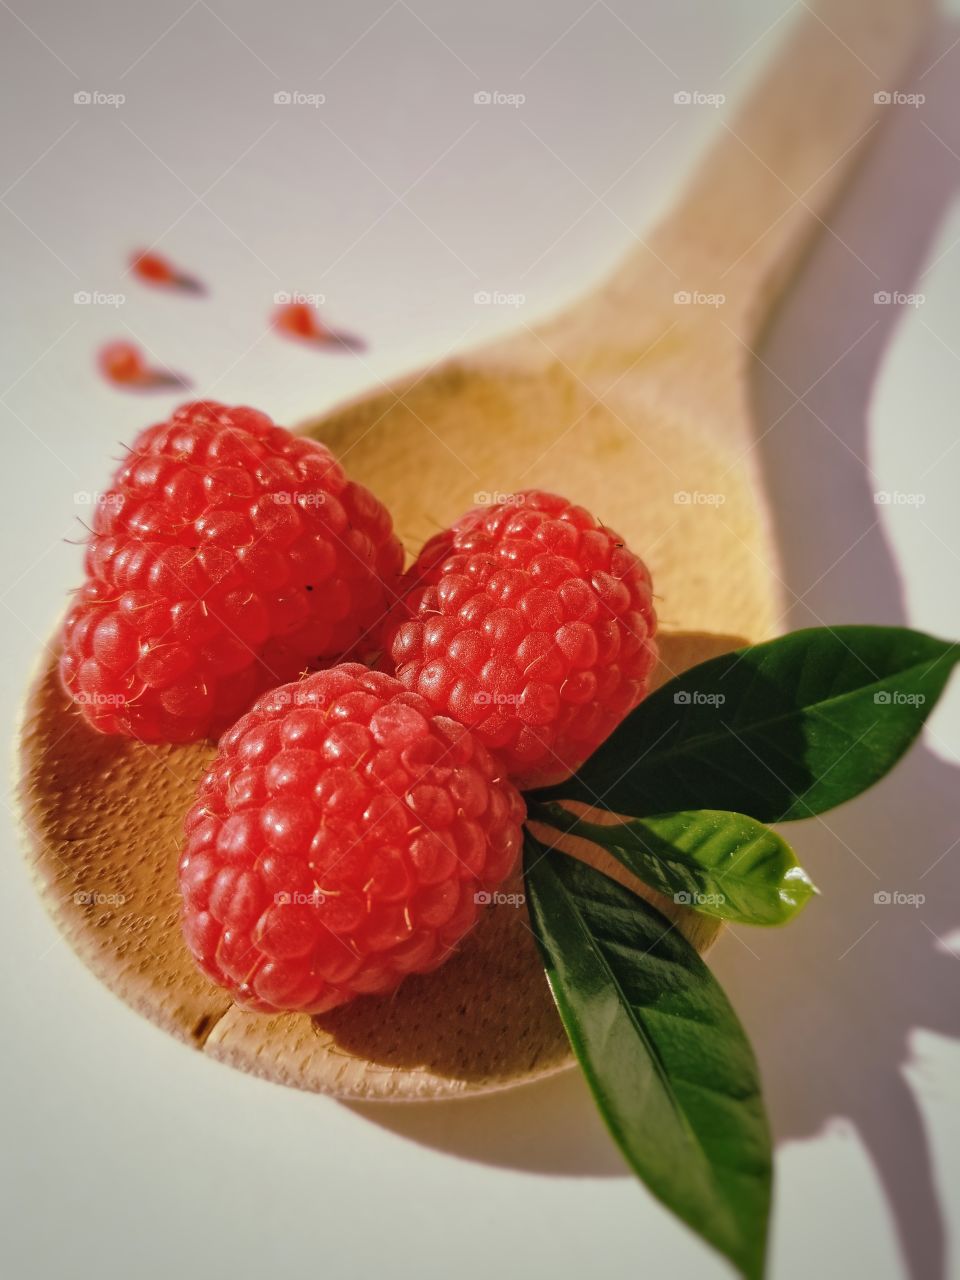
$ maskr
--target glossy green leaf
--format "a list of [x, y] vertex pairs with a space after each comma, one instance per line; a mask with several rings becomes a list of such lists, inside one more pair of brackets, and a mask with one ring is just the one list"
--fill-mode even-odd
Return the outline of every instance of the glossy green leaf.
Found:
[[732, 1261], [751, 1280], [762, 1276], [772, 1181], [771, 1144], [754, 1056], [743, 1030], [723, 991], [679, 930], [642, 899], [595, 870], [562, 853], [548, 850], [527, 832], [525, 859], [527, 902], [559, 1013], [605, 1122], [633, 1170], [668, 1208]]
[[799, 819], [821, 813], [861, 793], [885, 775], [917, 736], [960, 656], [960, 646], [900, 627], [847, 626], [805, 630], [709, 660], [671, 681], [642, 702], [569, 781], [533, 794], [536, 799], [574, 799], [629, 816], [702, 808], [733, 810], [766, 822]]
[[699, 810], [658, 815], [605, 826], [584, 820], [556, 803], [533, 807], [529, 816], [605, 848], [635, 875], [667, 897], [698, 912], [730, 921], [755, 925], [779, 925], [789, 921], [816, 891], [787, 841], [753, 818], [723, 811]]

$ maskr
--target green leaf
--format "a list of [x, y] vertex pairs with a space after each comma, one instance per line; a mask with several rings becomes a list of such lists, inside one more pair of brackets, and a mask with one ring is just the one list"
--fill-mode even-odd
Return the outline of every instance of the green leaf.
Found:
[[557, 803], [531, 807], [530, 817], [603, 847], [646, 883], [677, 902], [703, 914], [750, 925], [780, 925], [791, 919], [817, 891], [787, 842], [763, 824], [741, 814], [712, 810], [699, 810], [658, 815], [606, 826], [587, 822]]
[[772, 1178], [771, 1144], [754, 1056], [743, 1030], [723, 991], [679, 930], [642, 899], [576, 859], [544, 848], [528, 831], [525, 846], [525, 874], [528, 906], [558, 1010], [603, 1118], [629, 1164], [655, 1196], [753, 1280], [763, 1273]]
[[805, 630], [709, 660], [674, 679], [643, 701], [569, 781], [533, 794], [534, 799], [572, 799], [630, 816], [700, 808], [732, 810], [768, 822], [805, 818], [827, 810], [858, 795], [885, 775], [912, 743], [937, 700], [960, 653], [960, 646], [903, 628], [844, 626]]

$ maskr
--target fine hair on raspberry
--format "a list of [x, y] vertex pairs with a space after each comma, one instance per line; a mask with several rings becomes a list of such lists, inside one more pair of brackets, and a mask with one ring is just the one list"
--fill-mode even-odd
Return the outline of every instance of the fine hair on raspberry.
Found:
[[429, 972], [445, 961], [517, 862], [526, 805], [495, 759], [467, 728], [434, 713], [428, 703], [386, 674], [355, 664], [343, 664], [267, 693], [223, 738], [186, 819], [186, 836], [179, 867], [185, 941], [203, 971], [248, 1009], [321, 1013], [358, 996], [390, 993], [408, 974]]
[[436, 710], [468, 725], [504, 762], [510, 776], [522, 789], [561, 781], [579, 767], [645, 695], [656, 660], [656, 622], [649, 571], [618, 535], [582, 507], [556, 495], [528, 490], [473, 509], [451, 527], [430, 539], [402, 581], [402, 602], [393, 608], [385, 626], [383, 664], [409, 689], [424, 696]]
[[365, 488], [351, 480], [324, 445], [279, 427], [258, 410], [201, 401], [178, 409], [170, 420], [148, 428], [137, 437], [106, 492], [98, 495], [85, 559], [86, 576], [66, 620], [61, 665], [62, 684], [94, 728], [151, 742], [180, 742], [218, 736], [265, 690], [345, 657], [363, 657], [374, 648], [381, 621], [398, 585], [404, 555], [386, 508]]

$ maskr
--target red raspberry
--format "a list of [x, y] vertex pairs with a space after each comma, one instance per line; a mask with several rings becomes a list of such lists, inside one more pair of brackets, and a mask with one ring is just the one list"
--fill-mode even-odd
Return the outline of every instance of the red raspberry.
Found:
[[385, 662], [405, 686], [427, 698], [435, 709], [467, 725], [503, 760], [508, 773], [521, 789], [558, 782], [576, 770], [644, 696], [657, 655], [650, 575], [640, 559], [584, 509], [548, 492], [528, 491], [470, 511], [451, 528], [430, 539], [402, 582], [403, 601], [392, 611], [384, 630]]
[[99, 495], [86, 555], [87, 579], [66, 619], [61, 669], [63, 684], [94, 728], [154, 742], [194, 740], [222, 732], [263, 691], [351, 652], [362, 653], [367, 633], [377, 630], [402, 567], [402, 549], [385, 508], [363, 487], [350, 481], [326, 447], [282, 429], [257, 410], [199, 402], [181, 407], [170, 420], [141, 432], [108, 492]]
[[391, 676], [354, 664], [344, 664], [268, 693], [226, 734], [185, 821], [187, 835], [179, 870], [185, 940], [202, 970], [249, 1009], [324, 1012], [358, 995], [391, 992], [407, 974], [428, 972], [441, 964], [477, 919], [480, 906], [516, 865], [526, 807], [518, 791], [498, 773], [494, 759], [466, 728], [433, 713], [426, 700], [408, 692]]

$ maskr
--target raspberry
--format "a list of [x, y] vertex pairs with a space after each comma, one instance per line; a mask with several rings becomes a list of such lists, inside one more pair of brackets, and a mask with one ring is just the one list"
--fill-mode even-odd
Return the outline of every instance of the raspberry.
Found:
[[383, 632], [384, 664], [409, 689], [427, 698], [435, 710], [468, 725], [502, 759], [509, 776], [522, 788], [558, 783], [576, 770], [644, 696], [657, 655], [650, 575], [640, 559], [584, 509], [548, 492], [528, 491], [470, 511], [451, 528], [430, 539], [401, 583], [402, 602], [391, 611]]
[[468, 729], [434, 713], [428, 703], [388, 675], [354, 664], [343, 664], [267, 693], [225, 736], [186, 819], [186, 840], [179, 867], [185, 941], [203, 971], [248, 1009], [322, 1013], [358, 995], [390, 993], [409, 973], [425, 973], [440, 965], [477, 919], [480, 906], [516, 865], [526, 807], [517, 789], [498, 774], [494, 759]]
[[259, 411], [199, 402], [179, 408], [170, 420], [141, 432], [108, 492], [99, 495], [86, 555], [87, 579], [66, 619], [61, 667], [63, 684], [94, 728], [151, 742], [182, 742], [215, 735], [231, 724], [263, 691], [351, 652], [362, 653], [367, 633], [379, 626], [393, 582], [399, 579], [403, 553], [386, 509], [363, 487], [350, 481], [326, 447], [277, 427]]

